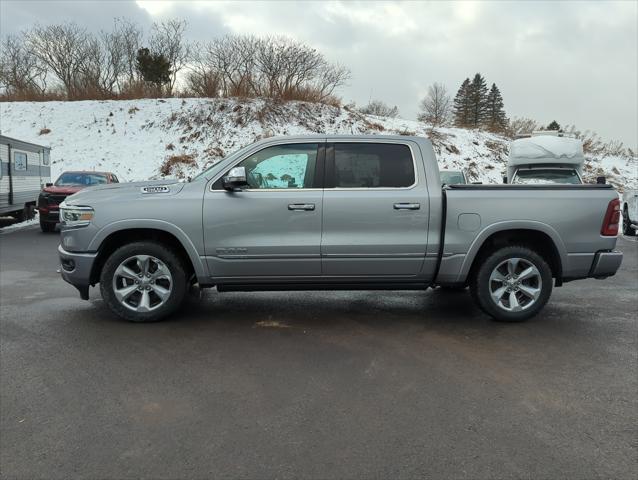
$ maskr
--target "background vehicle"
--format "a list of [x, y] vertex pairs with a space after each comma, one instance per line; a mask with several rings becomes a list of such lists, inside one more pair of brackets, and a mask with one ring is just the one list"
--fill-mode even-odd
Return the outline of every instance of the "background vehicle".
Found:
[[638, 190], [634, 189], [624, 191], [622, 204], [623, 220], [623, 234], [630, 236], [636, 235], [638, 227]]
[[387, 289], [420, 290], [435, 286], [470, 286], [473, 298], [486, 313], [501, 321], [522, 321], [538, 313], [547, 301], [555, 284], [586, 277], [603, 278], [616, 274], [623, 256], [615, 250], [620, 218], [620, 200], [610, 185], [452, 185], [442, 188], [432, 144], [426, 138], [393, 136], [313, 136], [265, 139], [234, 153], [188, 183], [152, 182], [130, 183], [119, 187], [99, 186], [74, 194], [60, 208], [63, 225], [59, 250], [62, 278], [77, 287], [82, 298], [88, 299], [89, 286], [99, 283], [104, 302], [117, 314], [132, 321], [154, 321], [177, 310], [191, 281], [203, 287], [217, 286], [218, 291], [343, 289]]
[[33, 218], [37, 199], [42, 186], [50, 181], [50, 148], [30, 143], [0, 135], [0, 216], [10, 215], [21, 221]]
[[42, 232], [52, 232], [59, 221], [59, 205], [65, 200], [67, 196], [71, 195], [86, 187], [97, 185], [113, 183], [119, 183], [117, 176], [109, 172], [79, 171], [69, 171], [61, 174], [53, 184], [47, 184], [39, 194], [37, 206], [39, 212], [40, 224]]
[[467, 184], [467, 180], [462, 170], [440, 170], [441, 183], [442, 185], [461, 184]]
[[507, 183], [514, 184], [582, 184], [582, 172], [584, 161], [582, 142], [576, 139], [549, 135], [540, 135], [527, 138], [522, 138], [511, 142], [507, 170]]

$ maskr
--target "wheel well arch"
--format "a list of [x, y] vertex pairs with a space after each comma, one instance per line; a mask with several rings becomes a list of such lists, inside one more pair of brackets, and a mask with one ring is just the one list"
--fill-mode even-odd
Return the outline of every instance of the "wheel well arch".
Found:
[[90, 282], [93, 285], [99, 282], [99, 278], [106, 259], [116, 250], [121, 246], [138, 241], [152, 241], [160, 243], [169, 247], [177, 254], [186, 269], [186, 277], [189, 278], [196, 272], [192, 261], [186, 250], [178, 238], [171, 233], [164, 230], [152, 228], [130, 228], [116, 231], [108, 235], [101, 243], [98, 249], [98, 253], [91, 269]]
[[472, 278], [479, 266], [491, 253], [500, 248], [515, 245], [520, 245], [528, 248], [534, 251], [543, 257], [548, 262], [557, 286], [562, 285], [562, 265], [560, 253], [553, 239], [546, 233], [542, 231], [533, 229], [518, 228], [498, 231], [491, 234], [484, 240], [473, 259], [467, 278]]

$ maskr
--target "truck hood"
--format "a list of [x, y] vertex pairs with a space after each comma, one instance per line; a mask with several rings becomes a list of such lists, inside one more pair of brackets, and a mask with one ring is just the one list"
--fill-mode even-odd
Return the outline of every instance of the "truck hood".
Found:
[[104, 184], [86, 188], [79, 191], [68, 197], [64, 202], [68, 205], [90, 205], [95, 202], [112, 201], [126, 199], [134, 200], [136, 198], [157, 196], [161, 197], [174, 195], [180, 192], [185, 184], [176, 179], [163, 180]]
[[72, 195], [86, 187], [78, 185], [77, 186], [71, 185], [65, 186], [56, 186], [44, 187], [43, 192], [54, 194]]

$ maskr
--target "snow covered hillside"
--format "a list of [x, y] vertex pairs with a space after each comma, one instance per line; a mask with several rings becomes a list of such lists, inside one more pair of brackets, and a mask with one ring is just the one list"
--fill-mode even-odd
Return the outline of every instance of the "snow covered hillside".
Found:
[[[431, 129], [419, 122], [406, 120], [362, 115], [342, 108], [302, 102], [278, 103], [264, 100], [208, 99], [190, 99], [173, 98], [118, 101], [34, 102], [0, 103], [0, 129], [4, 135], [52, 147], [52, 166], [53, 176], [70, 169], [109, 170], [129, 181], [162, 177], [162, 172], [182, 177], [198, 173], [202, 168], [245, 145], [267, 136], [321, 133], [360, 134], [394, 134], [428, 136], [436, 147], [440, 168], [465, 169], [471, 181], [500, 183], [506, 164], [509, 140], [503, 137], [483, 132], [454, 128]], [[637, 172], [638, 159], [615, 157], [595, 158], [587, 157], [585, 167], [586, 180], [593, 181], [597, 175], [604, 175], [619, 189], [638, 188]]]

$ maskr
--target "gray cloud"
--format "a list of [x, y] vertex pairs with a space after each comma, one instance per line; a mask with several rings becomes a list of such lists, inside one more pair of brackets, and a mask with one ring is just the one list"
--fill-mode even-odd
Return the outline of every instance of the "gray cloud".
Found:
[[115, 16], [127, 16], [146, 26], [159, 17], [181, 17], [189, 21], [189, 35], [196, 40], [204, 40], [227, 33], [284, 34], [305, 41], [324, 52], [330, 59], [351, 67], [353, 75], [351, 84], [342, 91], [344, 99], [365, 103], [371, 96], [399, 106], [403, 117], [416, 117], [418, 102], [431, 82], [444, 82], [453, 95], [464, 78], [478, 71], [501, 87], [509, 116], [529, 116], [547, 123], [552, 120], [595, 130], [607, 138], [618, 138], [633, 146], [638, 145], [638, 4], [634, 2], [440, 2], [424, 3], [334, 2], [171, 2], [158, 5], [132, 1], [80, 2], [1, 1], [2, 33], [22, 29], [37, 21], [43, 23], [73, 19], [92, 29], [107, 28]]
[[53, 0], [1, 0], [0, 5], [0, 30], [3, 35], [27, 29], [36, 23], [45, 24], [73, 21], [84, 26], [88, 29], [93, 31], [112, 28], [114, 17], [124, 17], [145, 26], [150, 26], [152, 19], [151, 15], [132, 1], [105, 0], [101, 1]]

